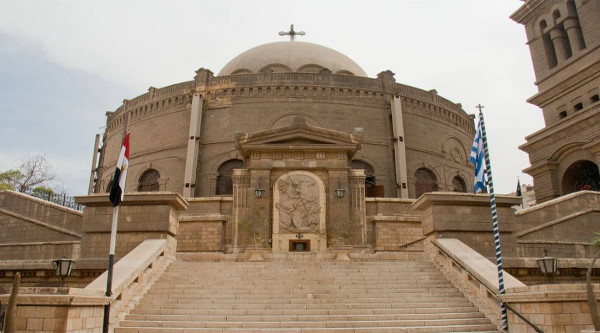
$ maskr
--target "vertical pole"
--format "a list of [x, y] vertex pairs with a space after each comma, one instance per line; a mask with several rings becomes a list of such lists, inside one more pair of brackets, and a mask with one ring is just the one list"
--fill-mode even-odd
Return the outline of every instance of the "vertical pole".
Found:
[[[107, 275], [107, 286], [105, 296], [110, 297], [112, 294], [112, 278], [113, 274], [114, 258], [116, 243], [117, 224], [118, 220], [119, 206], [115, 206], [113, 209], [110, 244], [109, 251], [108, 270]], [[103, 331], [103, 333], [108, 333], [109, 322], [110, 318], [110, 303], [104, 306]]]
[[91, 172], [88, 190], [88, 194], [92, 194], [94, 191], [94, 181], [96, 177], [97, 165], [98, 154], [99, 146], [100, 135], [96, 133], [94, 148]]
[[[484, 156], [486, 167], [486, 171], [489, 184], [489, 190], [490, 204], [492, 217], [493, 231], [495, 243], [495, 253], [498, 272], [499, 288], [499, 293], [504, 295], [505, 291], [503, 272], [503, 268], [501, 251], [500, 238], [498, 223], [496, 202], [492, 177], [491, 164], [489, 154], [484, 120], [481, 108], [483, 107], [479, 104], [479, 120], [481, 127], [484, 150]], [[508, 330], [507, 312], [505, 302], [500, 302], [502, 326], [503, 330]]]
[[[112, 223], [110, 240], [109, 253], [108, 267], [107, 276], [107, 287], [106, 291], [105, 296], [110, 297], [112, 294], [112, 280], [114, 261], [114, 257], [116, 244], [117, 228], [118, 217], [119, 209], [119, 205], [113, 207]], [[108, 333], [109, 329], [110, 315], [110, 300], [109, 303], [104, 306], [103, 329], [103, 333]], [[125, 111], [124, 120], [124, 129], [122, 138], [121, 142], [123, 142], [128, 130], [128, 114], [126, 111], [126, 101], [124, 101], [123, 110]]]
[[3, 332], [10, 333], [15, 333], [15, 328], [17, 305], [17, 298], [19, 290], [21, 275], [18, 271], [14, 276], [13, 283], [13, 288], [12, 288], [3, 326]]

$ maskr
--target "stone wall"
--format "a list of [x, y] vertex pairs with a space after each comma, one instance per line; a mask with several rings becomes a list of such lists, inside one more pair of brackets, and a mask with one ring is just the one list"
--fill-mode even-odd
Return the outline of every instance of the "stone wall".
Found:
[[82, 213], [77, 211], [17, 192], [9, 191], [0, 191], [0, 234], [2, 238], [0, 245], [0, 260], [56, 259], [62, 257], [75, 258], [79, 257], [79, 247], [81, 236]]
[[[147, 239], [167, 239], [168, 255], [174, 258], [176, 248], [179, 223], [178, 211], [186, 209], [188, 205], [179, 194], [166, 192], [144, 192], [127, 194], [119, 207], [118, 220], [118, 230], [115, 254], [115, 259], [123, 256]], [[82, 247], [81, 254], [82, 259], [92, 259], [105, 258], [109, 252], [109, 245], [113, 213], [112, 203], [108, 199], [108, 195], [90, 195], [76, 198], [77, 202], [86, 206], [84, 210], [82, 243], [86, 245]]]
[[[108, 117], [99, 170], [100, 181], [95, 193], [105, 193], [117, 160], [121, 145], [121, 138], [126, 115], [131, 136], [130, 176], [127, 181], [127, 188], [133, 189], [137, 187], [140, 175], [149, 168], [157, 169], [161, 174], [160, 191], [183, 192], [183, 177], [189, 126], [192, 94], [197, 93], [203, 99], [202, 116], [195, 197], [214, 196], [219, 166], [230, 159], [242, 159], [235, 146], [235, 132], [251, 133], [290, 125], [293, 117], [304, 116], [310, 125], [350, 133], [356, 128], [363, 128], [365, 139], [354, 159], [364, 161], [373, 167], [377, 185], [383, 186], [386, 197], [397, 197], [393, 154], [393, 144], [390, 119], [390, 100], [396, 95], [401, 97], [407, 141], [420, 143], [406, 146], [408, 161], [408, 181], [415, 182], [414, 173], [420, 167], [430, 168], [437, 176], [437, 181], [441, 190], [452, 190], [452, 177], [459, 176], [469, 185], [473, 172], [466, 157], [474, 132], [473, 120], [460, 106], [437, 95], [435, 91], [427, 91], [396, 83], [392, 75], [376, 79], [326, 73], [273, 73], [267, 77], [262, 73], [214, 77], [210, 71], [201, 68], [195, 81], [189, 81], [158, 89], [151, 88], [149, 92], [127, 101]], [[415, 196], [414, 184], [408, 184], [411, 196]]]
[[[517, 312], [538, 327], [544, 332], [549, 333], [563, 332], [568, 333], [578, 333], [585, 330], [593, 332], [593, 328], [584, 284], [550, 284], [515, 288], [508, 291], [506, 295], [500, 295], [501, 299]], [[528, 332], [532, 329], [521, 319], [516, 316], [513, 312], [509, 312], [510, 332]], [[600, 284], [595, 284], [596, 299], [600, 298]]]

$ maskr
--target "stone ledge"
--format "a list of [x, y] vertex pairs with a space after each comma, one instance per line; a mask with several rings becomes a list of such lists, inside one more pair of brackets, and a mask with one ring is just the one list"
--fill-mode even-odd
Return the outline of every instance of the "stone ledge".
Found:
[[[445, 238], [434, 240], [434, 242], [438, 247], [456, 262], [467, 269], [469, 273], [487, 286], [491, 290], [498, 292], [498, 273], [497, 266], [486, 258], [457, 239]], [[506, 272], [504, 272], [505, 289], [513, 288], [526, 287], [523, 283]]]
[[555, 206], [560, 203], [567, 201], [572, 200], [578, 197], [585, 196], [600, 196], [600, 192], [590, 191], [579, 191], [573, 193], [567, 194], [558, 198], [552, 199], [536, 205], [531, 207], [520, 210], [515, 213], [516, 216], [519, 216], [536, 211], [546, 208]]
[[14, 218], [29, 222], [52, 230], [57, 232], [67, 234], [81, 239], [81, 234], [72, 231], [67, 229], [63, 228], [47, 223], [38, 220], [33, 218], [16, 213], [0, 208], [0, 213], [10, 216]]
[[[436, 205], [467, 206], [490, 206], [489, 194], [475, 194], [451, 192], [430, 192], [423, 195], [412, 204], [412, 208], [415, 210], [424, 210], [435, 204]], [[510, 207], [521, 204], [522, 198], [514, 196], [496, 195], [496, 203], [498, 207]]]
[[227, 221], [227, 217], [226, 215], [218, 214], [204, 214], [200, 215], [188, 215], [180, 216], [179, 221], [182, 222], [223, 222]]
[[53, 208], [70, 214], [82, 216], [84, 214], [80, 211], [76, 210], [57, 204], [35, 197], [22, 193], [14, 191], [8, 190], [0, 190], [0, 194], [9, 194], [14, 196], [21, 197], [22, 199], [31, 201], [41, 205]]
[[[135, 192], [133, 193], [126, 193], [123, 200], [120, 205], [124, 206], [128, 206], [132, 205], [136, 206], [145, 205], [163, 205], [168, 204], [177, 210], [186, 210], [189, 204], [182, 196], [177, 193], [167, 192]], [[112, 206], [112, 205], [107, 194], [96, 194], [92, 195], [75, 197], [75, 201], [79, 204], [89, 207], [95, 207]]]
[[376, 214], [378, 215], [371, 216], [370, 219], [371, 222], [411, 222], [420, 223], [422, 219], [422, 217], [421, 216], [411, 215], [388, 215]]

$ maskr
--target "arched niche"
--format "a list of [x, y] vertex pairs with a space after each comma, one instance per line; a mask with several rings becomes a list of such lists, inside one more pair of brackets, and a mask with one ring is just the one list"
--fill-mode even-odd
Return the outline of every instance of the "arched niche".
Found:
[[324, 182], [316, 175], [307, 171], [289, 171], [277, 178], [273, 184], [273, 245], [273, 252], [286, 252], [293, 251], [295, 242], [306, 242], [311, 252], [323, 251], [327, 250], [326, 239], [326, 196]]
[[597, 164], [588, 160], [579, 160], [569, 166], [564, 173], [561, 180], [561, 191], [563, 195], [574, 192], [585, 190], [600, 191], [600, 176]]
[[233, 195], [233, 190], [232, 175], [234, 169], [239, 169], [244, 168], [244, 161], [237, 159], [231, 159], [222, 163], [219, 167], [217, 171], [218, 175], [216, 181], [215, 195]]

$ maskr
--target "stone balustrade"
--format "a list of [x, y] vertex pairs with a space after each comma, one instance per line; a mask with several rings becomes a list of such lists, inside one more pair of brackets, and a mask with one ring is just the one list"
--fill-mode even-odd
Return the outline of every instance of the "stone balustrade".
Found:
[[[17, 300], [17, 313], [15, 327], [18, 332], [73, 332], [94, 333], [102, 331], [104, 308], [105, 304], [111, 304], [111, 315], [110, 326], [113, 327], [138, 300], [162, 273], [172, 261], [166, 254], [168, 252], [167, 239], [150, 239], [142, 243], [115, 264], [113, 274], [113, 292], [111, 297], [104, 297], [106, 287], [107, 271], [84, 288], [54, 287], [34, 287], [20, 288]], [[8, 302], [9, 294], [0, 295], [0, 302]]]

